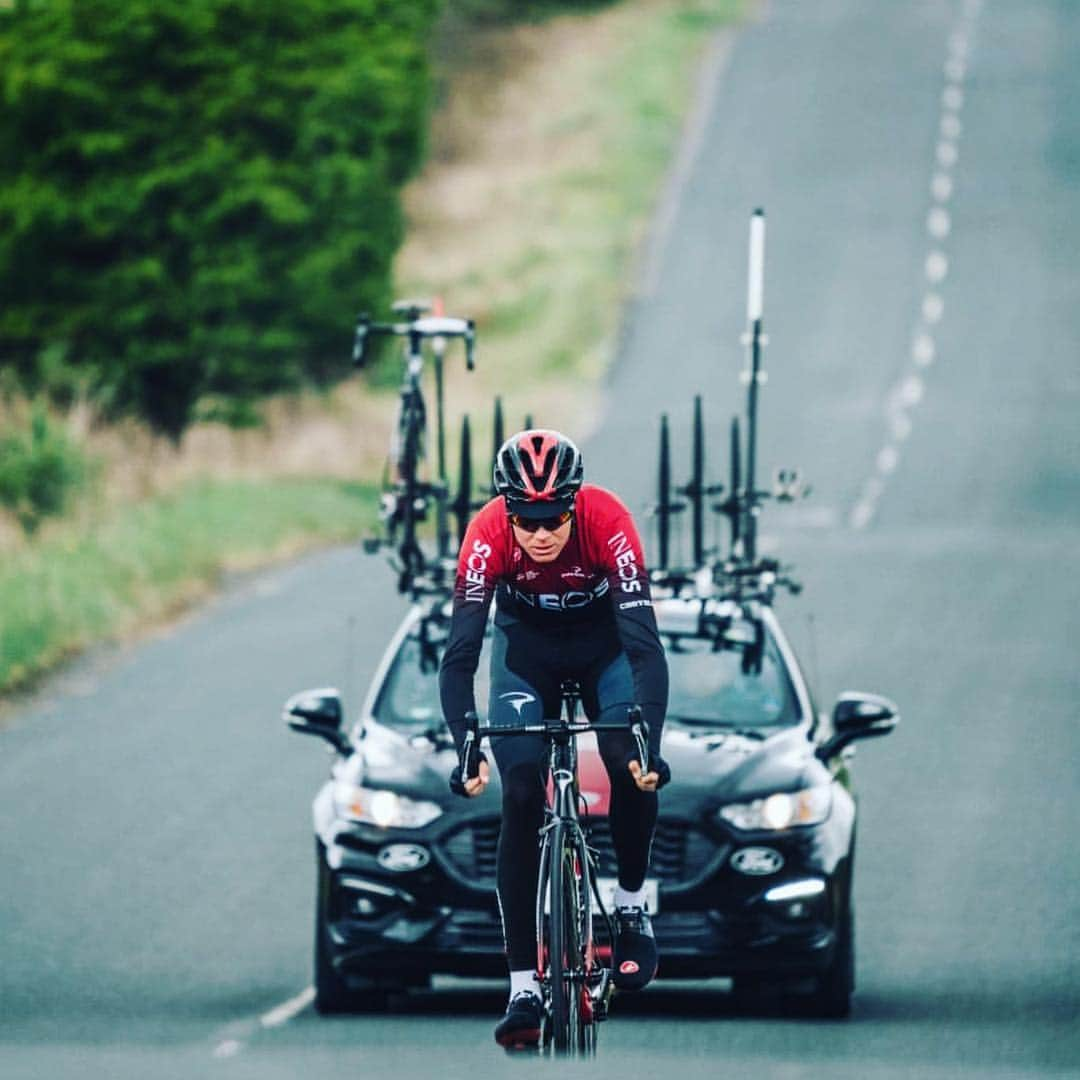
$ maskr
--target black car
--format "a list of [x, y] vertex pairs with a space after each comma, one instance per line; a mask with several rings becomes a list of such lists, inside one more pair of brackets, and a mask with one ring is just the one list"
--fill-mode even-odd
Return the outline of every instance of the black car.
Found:
[[[891, 731], [897, 721], [895, 706], [876, 695], [844, 693], [830, 715], [818, 714], [802, 671], [769, 605], [752, 611], [720, 601], [671, 599], [657, 601], [658, 622], [667, 647], [672, 690], [662, 746], [674, 778], [663, 794], [652, 854], [649, 900], [661, 958], [659, 977], [731, 976], [737, 993], [752, 994], [785, 984], [801, 990], [812, 1011], [829, 1016], [847, 1015], [854, 978], [852, 879], [856, 813], [850, 772], [851, 742]], [[496, 776], [484, 797], [469, 801], [451, 795], [446, 782], [456, 758], [440, 714], [432, 623], [415, 608], [389, 646], [357, 722], [343, 727], [341, 700], [333, 689], [298, 693], [286, 706], [286, 718], [294, 730], [322, 735], [337, 748], [329, 779], [314, 799], [317, 888], [314, 987], [320, 1012], [369, 1006], [392, 991], [427, 985], [432, 974], [502, 976], [506, 970], [494, 882], [501, 807]], [[608, 784], [595, 747], [586, 736], [581, 743], [581, 789], [601, 873], [613, 889], [615, 866], [606, 817]], [[484, 716], [487, 662], [482, 656], [477, 682], [477, 705]]]

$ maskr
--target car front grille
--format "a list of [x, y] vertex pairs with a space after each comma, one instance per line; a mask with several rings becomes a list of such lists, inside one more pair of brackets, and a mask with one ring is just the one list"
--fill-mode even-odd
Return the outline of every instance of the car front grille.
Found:
[[[687, 885], [700, 879], [720, 853], [714, 841], [706, 834], [686, 821], [662, 819], [657, 824], [651, 855], [650, 875], [658, 877], [664, 886], [669, 888]], [[495, 888], [497, 846], [501, 821], [493, 816], [469, 822], [440, 840], [437, 847], [446, 862], [465, 882], [485, 888]], [[590, 846], [597, 852], [600, 877], [615, 877], [617, 868], [608, 819], [594, 817], [585, 821]]]

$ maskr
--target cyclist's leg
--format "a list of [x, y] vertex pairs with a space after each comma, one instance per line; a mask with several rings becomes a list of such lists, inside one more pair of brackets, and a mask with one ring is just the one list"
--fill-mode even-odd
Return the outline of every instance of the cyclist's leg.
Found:
[[[536, 969], [535, 905], [539, 864], [537, 835], [543, 823], [547, 769], [546, 744], [540, 735], [499, 738], [493, 735], [491, 742], [502, 789], [502, 823], [497, 854], [497, 887], [510, 971]], [[536, 660], [547, 652], [535, 639], [536, 633], [517, 621], [499, 616], [493, 631], [488, 721], [492, 727], [515, 727], [541, 720], [547, 710], [558, 710], [558, 684]], [[554, 682], [554, 705], [550, 702]]]
[[[658, 963], [656, 945], [645, 903], [645, 883], [658, 808], [657, 793], [639, 790], [629, 771], [629, 762], [638, 755], [636, 745], [629, 731], [597, 732], [598, 746], [609, 777], [611, 792], [609, 822], [618, 870], [618, 887], [615, 898], [615, 922], [617, 931], [612, 960], [614, 982], [619, 989], [636, 990], [644, 988], [656, 974]], [[621, 651], [600, 667], [598, 675], [587, 683], [586, 700], [600, 717], [623, 720], [634, 699], [632, 673], [626, 656]]]
[[[637, 748], [632, 735], [625, 731], [607, 731], [597, 733], [598, 746], [609, 778], [611, 792], [609, 822], [618, 868], [619, 886], [628, 892], [638, 892], [643, 886], [647, 874], [651, 845], [658, 813], [658, 800], [655, 792], [644, 792], [638, 789], [628, 768], [630, 761], [637, 759]], [[588, 714], [605, 720], [625, 719], [627, 710], [635, 701], [631, 667], [625, 653], [620, 650], [613, 656], [601, 656], [583, 682], [583, 700]]]

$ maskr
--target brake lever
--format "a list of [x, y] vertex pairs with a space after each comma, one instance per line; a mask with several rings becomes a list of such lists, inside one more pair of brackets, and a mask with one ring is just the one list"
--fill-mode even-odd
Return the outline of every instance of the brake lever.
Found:
[[631, 732], [634, 736], [643, 775], [649, 773], [648, 724], [641, 717], [640, 707], [634, 706], [630, 711], [631, 715], [637, 718], [631, 722]]
[[479, 775], [479, 753], [478, 720], [476, 713], [471, 712], [466, 714], [468, 725], [460, 759], [462, 782], [464, 785]]
[[363, 367], [366, 359], [366, 341], [370, 324], [370, 317], [364, 312], [357, 319], [352, 356], [353, 366], [359, 368]]

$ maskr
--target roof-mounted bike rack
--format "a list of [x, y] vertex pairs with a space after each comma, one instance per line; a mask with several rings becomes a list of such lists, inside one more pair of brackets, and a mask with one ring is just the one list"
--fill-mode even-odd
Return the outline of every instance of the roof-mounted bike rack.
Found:
[[[759, 388], [767, 381], [762, 365], [762, 351], [767, 339], [763, 332], [763, 288], [765, 225], [764, 211], [759, 209], [751, 216], [748, 277], [747, 330], [741, 342], [747, 346], [747, 363], [741, 379], [747, 388], [745, 445], [741, 437], [739, 417], [731, 419], [728, 486], [706, 484], [703, 407], [700, 395], [694, 398], [690, 479], [678, 488], [672, 484], [669, 422], [666, 413], [660, 417], [658, 500], [652, 510], [658, 529], [658, 565], [652, 577], [659, 594], [701, 600], [704, 620], [706, 603], [733, 603], [739, 611], [755, 602], [771, 604], [779, 587], [797, 595], [802, 587], [776, 559], [758, 557], [757, 524], [764, 501], [791, 502], [810, 493], [797, 469], [778, 469], [771, 489], [759, 489], [756, 484]], [[671, 561], [671, 522], [689, 508], [691, 525], [691, 560], [688, 566], [674, 567]], [[728, 552], [705, 547], [704, 522], [707, 509], [727, 520], [729, 527]], [[708, 501], [721, 494], [727, 494], [723, 501]], [[703, 621], [702, 634], [708, 633]]]

